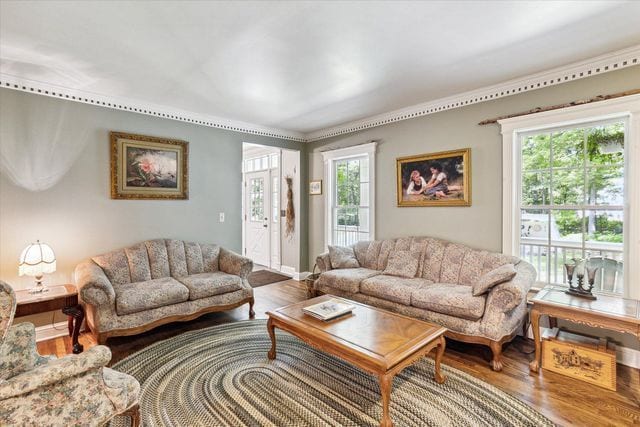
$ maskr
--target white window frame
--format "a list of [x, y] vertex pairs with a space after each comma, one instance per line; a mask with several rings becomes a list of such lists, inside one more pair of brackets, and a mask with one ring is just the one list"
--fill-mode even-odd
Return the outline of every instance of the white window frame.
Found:
[[332, 232], [333, 226], [331, 222], [332, 214], [332, 201], [334, 197], [334, 162], [346, 159], [365, 156], [368, 157], [369, 169], [369, 232], [370, 240], [375, 240], [375, 158], [377, 142], [369, 142], [371, 143], [362, 144], [345, 148], [322, 152], [324, 167], [324, 177], [326, 192], [324, 196], [325, 205], [324, 220], [325, 236], [324, 245], [325, 251], [332, 242], [333, 234]]
[[518, 150], [520, 134], [551, 128], [567, 126], [576, 126], [595, 121], [615, 119], [623, 119], [627, 121], [626, 136], [625, 171], [625, 193], [624, 250], [625, 254], [624, 271], [624, 297], [640, 298], [640, 262], [630, 262], [640, 259], [640, 94], [625, 97], [501, 120], [497, 121], [501, 125], [503, 156], [503, 176], [502, 249], [505, 254], [520, 256], [520, 209], [519, 205], [520, 159]]

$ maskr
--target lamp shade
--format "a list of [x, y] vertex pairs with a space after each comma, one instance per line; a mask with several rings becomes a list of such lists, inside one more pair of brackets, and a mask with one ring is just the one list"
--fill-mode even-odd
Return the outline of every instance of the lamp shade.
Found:
[[52, 273], [56, 271], [56, 260], [55, 255], [52, 249], [49, 245], [42, 243], [38, 240], [36, 243], [32, 243], [23, 250], [20, 257], [19, 268], [19, 275], [37, 276], [41, 276], [45, 273]]

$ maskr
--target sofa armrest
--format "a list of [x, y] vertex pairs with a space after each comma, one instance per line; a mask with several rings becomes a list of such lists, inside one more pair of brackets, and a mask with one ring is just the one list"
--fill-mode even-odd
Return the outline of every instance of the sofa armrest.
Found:
[[491, 289], [488, 295], [487, 302], [487, 311], [492, 310], [496, 310], [505, 313], [520, 305], [526, 298], [529, 291], [535, 281], [537, 273], [534, 267], [526, 261], [520, 261], [515, 267], [517, 274], [509, 281], [498, 285]]
[[219, 266], [220, 270], [226, 273], [239, 276], [244, 280], [246, 280], [253, 269], [253, 262], [248, 258], [242, 256], [232, 251], [221, 248], [219, 256]]
[[0, 400], [2, 400], [28, 393], [35, 390], [61, 381], [67, 378], [83, 374], [92, 370], [101, 368], [107, 365], [111, 358], [111, 352], [109, 348], [105, 346], [95, 346], [85, 352], [78, 355], [72, 355], [50, 361], [47, 363], [13, 377], [6, 381], [0, 382]]
[[100, 266], [91, 260], [85, 260], [75, 267], [75, 279], [79, 292], [80, 299], [84, 302], [96, 306], [100, 306], [108, 304], [113, 306], [115, 303], [115, 291], [110, 281]]
[[328, 251], [317, 256], [316, 260], [316, 264], [321, 273], [327, 271], [331, 270], [332, 268]]

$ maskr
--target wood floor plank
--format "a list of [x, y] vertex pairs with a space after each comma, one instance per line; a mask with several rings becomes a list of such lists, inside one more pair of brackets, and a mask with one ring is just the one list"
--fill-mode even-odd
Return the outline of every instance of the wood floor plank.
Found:
[[[618, 388], [616, 392], [610, 391], [551, 372], [542, 370], [539, 375], [530, 375], [528, 366], [533, 346], [531, 341], [518, 337], [504, 348], [504, 367], [502, 372], [493, 372], [489, 366], [490, 353], [487, 347], [447, 340], [447, 348], [443, 363], [466, 372], [526, 402], [560, 425], [573, 426], [623, 426], [640, 425], [640, 376], [638, 370], [618, 365]], [[113, 354], [111, 364], [157, 341], [166, 339], [184, 332], [215, 325], [248, 319], [248, 306], [243, 306], [225, 313], [211, 313], [189, 322], [177, 323], [161, 326], [151, 331], [132, 337], [120, 337], [109, 339], [108, 344]], [[265, 311], [306, 299], [306, 289], [303, 283], [291, 280], [255, 288], [255, 309], [257, 318], [266, 318]], [[70, 352], [71, 346], [68, 336], [37, 343], [40, 354], [54, 354], [60, 357]], [[80, 338], [85, 350], [97, 344], [91, 335], [83, 333]]]

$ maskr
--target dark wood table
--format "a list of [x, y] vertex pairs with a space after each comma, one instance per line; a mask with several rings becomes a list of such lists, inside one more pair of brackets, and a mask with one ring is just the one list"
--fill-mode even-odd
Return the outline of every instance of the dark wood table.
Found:
[[[393, 426], [389, 413], [389, 407], [393, 377], [406, 367], [414, 363], [435, 349], [435, 381], [441, 384], [446, 380], [441, 371], [441, 362], [446, 346], [444, 335], [447, 328], [327, 294], [268, 312], [268, 331], [273, 343], [267, 357], [272, 360], [276, 358], [276, 341], [274, 328], [282, 329], [299, 338], [313, 347], [346, 361], [378, 377], [380, 384], [383, 412], [381, 426]], [[356, 307], [352, 313], [329, 321], [323, 321], [303, 313], [302, 308], [331, 299], [338, 298]]]
[[85, 315], [83, 308], [78, 301], [78, 292], [76, 286], [71, 284], [51, 286], [47, 287], [47, 292], [33, 294], [26, 290], [20, 290], [16, 291], [17, 303], [16, 312], [14, 317], [18, 317], [42, 313], [51, 311], [60, 310], [68, 317], [68, 329], [69, 335], [72, 339], [73, 353], [76, 354], [83, 352], [83, 346], [78, 342], [79, 332]]
[[593, 327], [606, 329], [634, 335], [640, 339], [640, 301], [606, 294], [596, 294], [597, 300], [590, 300], [576, 296], [565, 294], [566, 287], [561, 287], [550, 285], [542, 289], [532, 300], [531, 321], [535, 345], [535, 359], [529, 363], [531, 372], [537, 373], [541, 365], [541, 343], [539, 323], [540, 317], [545, 315], [551, 318], [559, 318]]

